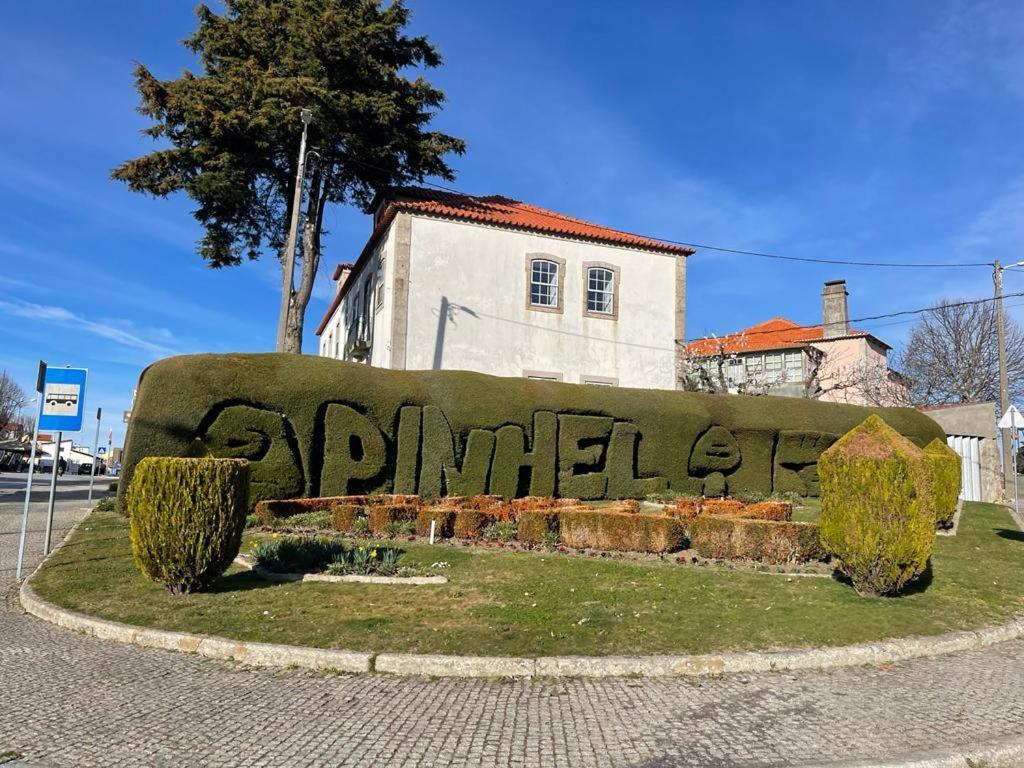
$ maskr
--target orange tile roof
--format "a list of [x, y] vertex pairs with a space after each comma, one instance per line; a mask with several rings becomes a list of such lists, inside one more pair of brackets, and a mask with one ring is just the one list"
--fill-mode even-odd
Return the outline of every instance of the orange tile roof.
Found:
[[[696, 356], [717, 354], [720, 349], [729, 354], [757, 351], [806, 347], [811, 342], [825, 340], [822, 326], [802, 326], [781, 317], [777, 317], [772, 319], [721, 337], [708, 337], [690, 342], [687, 346], [687, 353]], [[851, 329], [848, 334], [837, 338], [863, 337], [872, 335], [864, 331]]]
[[[640, 249], [688, 256], [694, 253], [694, 248], [672, 244], [595, 224], [498, 195], [480, 197], [417, 187], [398, 187], [390, 192], [372, 233], [352, 268], [352, 275], [358, 273], [397, 214], [402, 211], [420, 215], [460, 220]], [[348, 290], [344, 287], [335, 295], [315, 333], [320, 336]], [[342, 264], [335, 269], [335, 280], [340, 274]]]
[[498, 195], [479, 197], [416, 187], [397, 188], [389, 205], [409, 212], [445, 218], [453, 218], [568, 237], [603, 242], [648, 250], [691, 255], [695, 249], [609, 228]]

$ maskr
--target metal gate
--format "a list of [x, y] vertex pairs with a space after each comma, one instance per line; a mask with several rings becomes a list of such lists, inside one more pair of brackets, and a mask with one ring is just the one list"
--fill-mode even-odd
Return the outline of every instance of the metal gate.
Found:
[[980, 450], [980, 437], [948, 435], [947, 443], [961, 458], [962, 480], [960, 498], [969, 501], [982, 501]]

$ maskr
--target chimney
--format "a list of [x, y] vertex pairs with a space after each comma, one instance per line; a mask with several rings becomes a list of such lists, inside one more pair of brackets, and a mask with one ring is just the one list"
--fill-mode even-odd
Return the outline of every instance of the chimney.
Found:
[[849, 335], [849, 321], [846, 284], [844, 279], [825, 282], [822, 294], [822, 314], [823, 338], [834, 338]]
[[354, 265], [350, 263], [338, 264], [333, 276], [336, 283], [336, 294], [341, 292], [348, 278], [352, 271]]

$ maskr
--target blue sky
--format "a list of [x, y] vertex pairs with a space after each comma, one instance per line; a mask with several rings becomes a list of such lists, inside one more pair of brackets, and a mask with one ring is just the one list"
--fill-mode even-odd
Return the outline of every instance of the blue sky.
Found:
[[[677, 240], [822, 258], [947, 262], [1024, 259], [1024, 5], [1016, 0], [985, 2], [654, 2], [629, 4], [589, 1], [493, 3], [475, 0], [411, 1], [414, 32], [430, 36], [446, 59], [430, 76], [450, 99], [435, 125], [468, 140], [468, 153], [454, 160], [458, 188], [476, 194], [502, 194], [620, 228]], [[38, 358], [91, 368], [89, 408], [102, 405], [120, 442], [120, 420], [142, 366], [171, 353], [272, 349], [279, 297], [278, 267], [273, 257], [235, 269], [209, 271], [193, 250], [198, 233], [186, 199], [156, 200], [132, 194], [108, 177], [116, 163], [149, 150], [131, 81], [134, 60], [166, 78], [193, 64], [179, 41], [194, 28], [194, 0], [56, 0], [46, 5], [8, 4], [0, 35], [5, 61], [0, 77], [0, 363], [31, 390]], [[988, 269], [888, 270], [784, 263], [703, 251], [689, 260], [687, 336], [728, 331], [780, 314], [801, 323], [819, 320], [821, 282], [845, 276], [854, 318], [923, 306], [945, 297], [981, 297], [992, 291]], [[315, 329], [329, 294], [328, 274], [336, 262], [351, 259], [370, 230], [366, 217], [350, 208], [331, 211], [320, 280], [307, 317], [306, 351], [315, 350]], [[860, 324], [897, 345], [911, 324]], [[1024, 273], [1008, 273], [1007, 291], [1024, 291]], [[1024, 299], [1008, 302], [1020, 318]]]

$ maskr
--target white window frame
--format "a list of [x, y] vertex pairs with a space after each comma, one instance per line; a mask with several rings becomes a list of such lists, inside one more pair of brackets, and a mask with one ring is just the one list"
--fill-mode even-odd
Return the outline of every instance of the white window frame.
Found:
[[543, 381], [554, 381], [559, 382], [563, 381], [563, 374], [555, 372], [531, 370], [523, 370], [523, 377], [530, 380]]
[[[584, 262], [582, 275], [583, 283], [583, 316], [593, 318], [611, 320], [617, 320], [619, 311], [619, 294], [620, 270], [618, 266], [604, 262]], [[591, 279], [591, 272], [597, 270], [605, 271], [611, 274], [611, 283], [610, 290], [600, 292], [604, 294], [610, 294], [611, 306], [610, 312], [590, 309]]]
[[618, 379], [613, 377], [607, 377], [594, 375], [582, 374], [580, 378], [580, 383], [585, 385], [606, 386], [614, 387], [618, 385]]
[[[564, 259], [546, 253], [531, 253], [527, 255], [525, 268], [526, 272], [525, 306], [529, 310], [541, 312], [563, 313], [565, 269], [566, 263]], [[537, 283], [540, 285], [545, 285], [555, 290], [555, 302], [551, 304], [536, 304], [533, 300], [534, 273], [533, 268], [535, 262], [546, 262], [555, 266], [556, 271], [554, 284]]]

